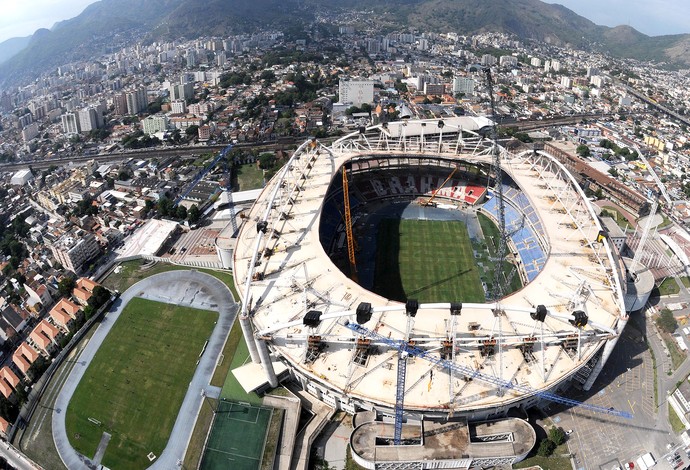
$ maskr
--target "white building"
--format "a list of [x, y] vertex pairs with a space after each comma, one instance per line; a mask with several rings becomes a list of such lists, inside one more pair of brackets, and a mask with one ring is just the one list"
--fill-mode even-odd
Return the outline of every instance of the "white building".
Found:
[[339, 101], [342, 103], [350, 103], [355, 106], [360, 106], [365, 103], [372, 103], [374, 99], [374, 80], [345, 80], [341, 79], [339, 82]]
[[28, 142], [34, 138], [39, 134], [39, 128], [37, 123], [33, 122], [27, 126], [22, 129], [22, 138], [24, 142]]
[[168, 120], [167, 116], [163, 115], [151, 115], [142, 120], [142, 124], [144, 133], [150, 135], [167, 130], [168, 124]]
[[147, 94], [146, 90], [143, 86], [137, 89], [126, 93], [126, 98], [127, 110], [128, 114], [138, 114], [146, 110], [148, 105]]
[[518, 62], [518, 61], [517, 57], [510, 55], [506, 56], [501, 56], [499, 60], [499, 65], [508, 67], [509, 66], [517, 66]]
[[171, 102], [171, 112], [174, 114], [183, 114], [187, 112], [186, 104], [184, 100], [176, 100]]
[[61, 121], [63, 132], [67, 134], [76, 134], [80, 132], [80, 127], [78, 118], [75, 113], [66, 113], [61, 116]]
[[65, 268], [73, 272], [78, 273], [86, 262], [92, 259], [100, 253], [100, 247], [93, 233], [88, 232], [78, 229], [67, 233], [61, 237], [54, 243], [50, 247], [56, 260]]
[[565, 77], [561, 77], [561, 86], [568, 89], [572, 88], [573, 83], [571, 78], [567, 77], [563, 76]]
[[98, 121], [97, 112], [95, 108], [89, 107], [90, 108], [85, 108], [78, 111], [78, 114], [80, 131], [84, 133], [89, 132], [100, 127]]
[[13, 175], [11, 179], [10, 184], [14, 186], [21, 186], [32, 180], [34, 177], [30, 169], [23, 169], [18, 171]]
[[452, 84], [453, 94], [463, 93], [467, 96], [471, 96], [474, 94], [475, 84], [475, 80], [471, 78], [467, 77], [454, 77]]

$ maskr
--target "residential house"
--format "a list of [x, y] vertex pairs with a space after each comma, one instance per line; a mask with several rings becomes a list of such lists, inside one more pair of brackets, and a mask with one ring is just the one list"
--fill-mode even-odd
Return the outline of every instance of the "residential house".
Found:
[[19, 371], [26, 375], [31, 366], [39, 357], [39, 353], [24, 340], [15, 351], [12, 357], [13, 363]]
[[58, 328], [50, 323], [45, 318], [35, 327], [29, 335], [29, 343], [47, 356], [50, 357], [57, 348], [58, 347], [57, 342], [60, 332]]
[[65, 298], [61, 298], [55, 306], [50, 310], [49, 315], [55, 325], [62, 329], [64, 332], [68, 332], [71, 325], [76, 319], [79, 311], [81, 307]]
[[77, 280], [76, 285], [73, 291], [73, 297], [82, 305], [86, 306], [95, 288], [100, 285], [91, 279], [82, 277]]
[[0, 393], [8, 399], [13, 395], [13, 393], [19, 384], [21, 380], [12, 371], [9, 366], [4, 366], [0, 371]]

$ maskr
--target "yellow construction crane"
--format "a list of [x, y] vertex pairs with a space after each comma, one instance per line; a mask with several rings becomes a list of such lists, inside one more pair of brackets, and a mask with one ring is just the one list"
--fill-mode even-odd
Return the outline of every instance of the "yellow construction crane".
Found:
[[431, 197], [428, 200], [424, 200], [420, 201], [420, 205], [425, 206], [431, 206], [434, 198], [435, 198], [439, 190], [444, 187], [447, 182], [451, 179], [458, 169], [457, 165], [452, 171], [450, 174], [442, 184], [434, 190]]
[[345, 226], [349, 261], [350, 265], [350, 278], [355, 281], [358, 281], [355, 255], [354, 240], [353, 236], [352, 225], [349, 196], [348, 181], [347, 172], [344, 164], [342, 168], [343, 187], [344, 209]]

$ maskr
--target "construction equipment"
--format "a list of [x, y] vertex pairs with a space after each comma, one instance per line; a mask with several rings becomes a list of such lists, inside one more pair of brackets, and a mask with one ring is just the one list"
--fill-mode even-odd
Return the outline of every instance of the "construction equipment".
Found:
[[342, 170], [343, 195], [344, 201], [344, 210], [345, 226], [349, 261], [350, 265], [350, 278], [356, 282], [357, 282], [357, 271], [355, 255], [354, 240], [352, 228], [352, 223], [350, 206], [347, 171], [345, 165], [343, 165]]
[[424, 200], [420, 201], [420, 205], [425, 206], [431, 206], [433, 205], [433, 201], [437, 194], [439, 190], [443, 188], [446, 184], [453, 176], [457, 171], [458, 167], [456, 166], [449, 175], [440, 186], [436, 188], [433, 192], [431, 196], [428, 200]]
[[504, 294], [501, 278], [505, 262], [507, 247], [507, 237], [505, 219], [505, 205], [503, 192], [502, 173], [500, 150], [497, 143], [497, 128], [495, 120], [495, 104], [493, 79], [490, 67], [486, 67], [484, 70], [486, 76], [488, 93], [490, 101], [492, 124], [491, 129], [492, 151], [492, 164], [494, 171], [494, 194], [497, 199], [499, 239], [496, 255], [497, 262], [495, 270], [491, 295], [493, 300], [498, 301]]
[[[549, 392], [536, 390], [526, 385], [522, 385], [493, 376], [443, 358], [420, 348], [404, 340], [390, 339], [364, 327], [357, 323], [349, 322], [345, 326], [354, 332], [375, 341], [383, 343], [398, 351], [399, 362], [398, 367], [398, 380], [405, 377], [406, 361], [409, 356], [422, 358], [450, 372], [463, 376], [468, 380], [477, 380], [498, 386], [505, 393], [512, 390], [527, 395], [535, 395], [546, 400], [595, 412], [632, 419], [632, 413], [585, 403]], [[404, 411], [403, 405], [404, 401], [404, 379], [402, 385], [398, 382], [397, 387], [395, 411], [395, 432], [394, 445], [400, 445], [400, 433]]]

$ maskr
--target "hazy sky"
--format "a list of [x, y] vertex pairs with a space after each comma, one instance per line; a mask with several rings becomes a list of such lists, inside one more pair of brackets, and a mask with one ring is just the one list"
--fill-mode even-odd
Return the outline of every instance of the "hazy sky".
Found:
[[41, 28], [51, 28], [56, 22], [78, 16], [84, 9], [88, 5], [97, 0], [0, 0], [0, 42], [10, 38], [27, 36]]
[[[656, 35], [690, 33], [690, 2], [686, 0], [545, 0], [549, 3], [559, 3], [596, 23], [611, 26], [627, 24], [648, 35]], [[30, 35], [39, 28], [51, 28], [56, 22], [77, 16], [88, 5], [97, 0], [0, 0], [0, 42], [10, 38]]]
[[651, 36], [673, 34], [690, 33], [690, 2], [686, 0], [543, 0], [549, 3], [558, 3], [581, 15], [597, 24], [609, 26], [629, 25], [641, 32]]

